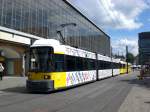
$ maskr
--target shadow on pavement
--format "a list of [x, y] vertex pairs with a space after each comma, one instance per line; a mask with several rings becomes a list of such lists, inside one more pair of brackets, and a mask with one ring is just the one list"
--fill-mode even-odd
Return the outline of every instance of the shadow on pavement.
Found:
[[92, 83], [94, 82], [90, 82], [80, 85], [74, 86], [67, 88], [63, 88], [59, 90], [55, 90], [47, 92], [42, 91], [44, 92], [34, 92], [28, 91], [26, 87], [25, 86], [19, 87], [14, 87], [1, 90], [1, 91], [13, 93], [27, 94], [42, 94], [40, 95], [45, 94], [53, 94], [58, 93], [56, 94], [64, 92], [71, 90], [73, 90], [80, 87], [83, 87], [88, 84]]
[[38, 95], [51, 94], [48, 92], [31, 92], [26, 89], [26, 87], [12, 87], [14, 88], [9, 88], [1, 90], [1, 91], [6, 92], [14, 93], [25, 94], [40, 94]]
[[137, 85], [141, 87], [143, 87], [149, 89], [150, 89], [150, 78], [146, 78], [141, 80], [136, 77], [137, 78], [131, 79], [122, 80], [120, 81], [128, 82], [128, 83], [133, 85]]
[[150, 104], [150, 101], [146, 102], [143, 103]]
[[42, 94], [40, 95], [45, 94], [52, 94], [61, 92], [67, 90], [65, 89], [59, 90], [48, 92], [31, 92], [26, 89], [26, 87], [11, 87], [13, 88], [9, 88], [1, 90], [1, 91], [6, 92], [14, 93], [27, 94], [40, 94], [38, 95]]
[[14, 87], [10, 88], [4, 89], [1, 91], [7, 92], [20, 93], [24, 93], [25, 94], [29, 93], [26, 88], [27, 87]]

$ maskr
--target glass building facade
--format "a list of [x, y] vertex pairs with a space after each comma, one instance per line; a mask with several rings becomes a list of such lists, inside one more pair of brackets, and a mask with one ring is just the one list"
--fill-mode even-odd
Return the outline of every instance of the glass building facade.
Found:
[[[12, 29], [41, 37], [46, 38], [53, 38], [62, 41], [60, 37], [58, 36], [57, 31], [59, 31], [60, 30], [64, 38], [66, 44], [73, 46], [79, 47], [79, 48], [106, 55], [110, 56], [110, 38], [94, 24], [65, 0], [0, 0], [0, 26], [6, 27]], [[67, 25], [64, 27], [61, 26], [65, 24], [69, 24], [72, 23], [76, 24], [76, 26], [72, 25]]]
[[141, 32], [143, 33], [139, 33], [139, 62], [141, 65], [150, 64], [150, 32]]

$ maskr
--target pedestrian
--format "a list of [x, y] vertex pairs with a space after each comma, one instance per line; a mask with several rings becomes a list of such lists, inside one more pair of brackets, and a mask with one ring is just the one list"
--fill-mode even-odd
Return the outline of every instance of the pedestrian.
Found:
[[1, 62], [0, 64], [0, 80], [2, 80], [4, 68]]

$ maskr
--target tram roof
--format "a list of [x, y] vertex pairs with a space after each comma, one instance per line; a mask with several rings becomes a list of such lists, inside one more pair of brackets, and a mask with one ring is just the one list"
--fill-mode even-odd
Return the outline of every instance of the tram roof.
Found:
[[110, 57], [99, 54], [98, 55], [98, 60], [111, 61], [111, 58]]
[[96, 59], [96, 55], [95, 53], [80, 49], [66, 45], [59, 44], [61, 43], [57, 40], [53, 39], [39, 39], [41, 40], [36, 40], [31, 47], [39, 47], [43, 46], [52, 47], [54, 48], [54, 53], [63, 54], [75, 56], [83, 57], [87, 58]]
[[120, 61], [120, 59], [118, 58], [112, 58], [112, 62], [119, 63]]
[[51, 47], [60, 45], [60, 42], [58, 40], [52, 39], [38, 39], [40, 40], [36, 40], [31, 47], [36, 47], [47, 46]]
[[[96, 59], [96, 55], [95, 53], [84, 50], [77, 48], [67, 45], [62, 45], [58, 40], [52, 39], [39, 39], [41, 40], [36, 40], [31, 47], [39, 47], [43, 46], [52, 47], [54, 48], [54, 53], [60, 54], [64, 54], [74, 56], [84, 57], [87, 58]], [[111, 59], [111, 57], [106, 56], [99, 54], [98, 55], [98, 60], [111, 61], [115, 62], [118, 63], [126, 64], [127, 63], [123, 61], [119, 61], [121, 60], [119, 59], [112, 58], [112, 61]]]

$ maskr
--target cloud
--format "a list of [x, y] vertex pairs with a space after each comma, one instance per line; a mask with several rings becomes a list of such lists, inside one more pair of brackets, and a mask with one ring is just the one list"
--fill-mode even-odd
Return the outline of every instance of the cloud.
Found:
[[103, 28], [110, 28], [123, 29], [127, 29], [131, 30], [132, 29], [136, 29], [140, 28], [143, 24], [137, 20], [138, 17], [143, 11], [144, 10], [148, 8], [148, 5], [142, 0], [67, 0], [69, 1], [83, 13], [96, 24], [100, 27]]
[[121, 56], [123, 53], [124, 57], [126, 53], [126, 44], [128, 47], [128, 51], [134, 55], [135, 57], [138, 53], [138, 40], [136, 39], [137, 40], [133, 39], [130, 39], [124, 38], [122, 39], [113, 41], [112, 44], [113, 52], [114, 54], [118, 54], [118, 52]]

